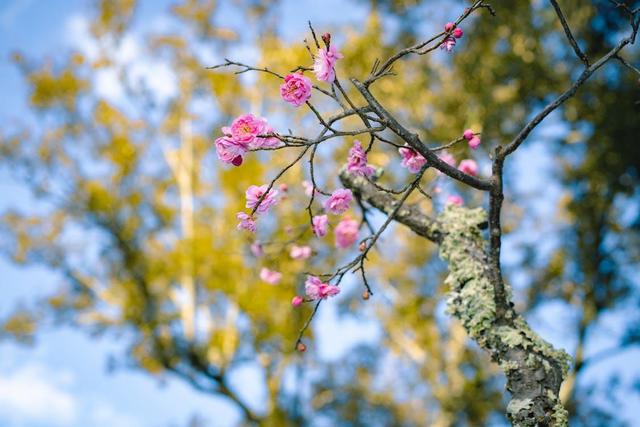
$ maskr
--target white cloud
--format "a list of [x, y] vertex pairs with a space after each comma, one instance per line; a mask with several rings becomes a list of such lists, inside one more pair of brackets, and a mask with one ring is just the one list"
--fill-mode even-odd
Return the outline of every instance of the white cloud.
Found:
[[164, 101], [171, 97], [177, 95], [177, 77], [169, 65], [165, 63], [155, 60], [151, 60], [147, 58], [139, 58], [134, 63], [131, 69], [132, 81], [135, 82], [142, 81], [146, 84], [148, 88], [159, 101]]
[[124, 97], [124, 89], [117, 72], [113, 67], [99, 70], [94, 74], [95, 87], [96, 93], [100, 96], [112, 102], [116, 102]]
[[95, 60], [98, 56], [99, 50], [97, 44], [90, 34], [90, 23], [86, 16], [78, 14], [74, 14], [67, 19], [64, 26], [65, 29], [64, 34], [65, 41], [72, 47], [77, 49], [91, 60]]
[[54, 426], [65, 426], [71, 424], [77, 417], [78, 404], [74, 396], [66, 389], [73, 381], [73, 377], [68, 373], [53, 375], [39, 365], [27, 365], [8, 375], [0, 373], [0, 420], [18, 425], [24, 425], [30, 423], [41, 423]]
[[118, 70], [124, 67], [129, 67], [130, 73], [130, 83], [135, 87], [139, 82], [143, 82], [159, 102], [177, 95], [177, 77], [169, 64], [149, 55], [143, 48], [142, 34], [134, 32], [123, 36], [117, 44], [115, 40], [106, 39], [102, 40], [102, 45], [98, 44], [90, 32], [90, 23], [86, 16], [77, 14], [67, 19], [65, 26], [65, 39], [70, 46], [77, 49], [92, 61], [98, 59], [101, 49], [108, 49], [110, 58], [115, 62], [114, 66], [100, 69], [94, 73], [94, 80], [97, 94], [113, 102], [124, 101], [124, 87]]

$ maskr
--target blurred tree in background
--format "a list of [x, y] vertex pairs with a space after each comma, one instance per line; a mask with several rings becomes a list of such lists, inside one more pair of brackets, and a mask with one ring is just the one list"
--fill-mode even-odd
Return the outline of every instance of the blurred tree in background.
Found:
[[[444, 271], [436, 250], [400, 227], [393, 227], [394, 239], [372, 258], [376, 298], [361, 302], [358, 290], [339, 304], [343, 316], [375, 315], [383, 333], [379, 343], [359, 345], [338, 361], [322, 362], [313, 342], [304, 357], [293, 351], [293, 343], [305, 317], [304, 311], [292, 311], [289, 302], [309, 270], [334, 264], [340, 254], [319, 244], [310, 263], [290, 259], [282, 247], [312, 240], [310, 231], [287, 230], [286, 224], [303, 224], [301, 167], [288, 171], [289, 199], [278, 207], [280, 223], [270, 224], [263, 242], [286, 242], [282, 245], [264, 245], [265, 257], [256, 258], [233, 222], [246, 187], [271, 180], [269, 173], [291, 161], [290, 154], [258, 154], [240, 168], [225, 168], [215, 161], [211, 142], [223, 124], [246, 110], [292, 129], [312, 128], [311, 118], [286, 112], [278, 98], [278, 81], [267, 76], [214, 72], [204, 69], [247, 46], [254, 46], [256, 64], [286, 71], [309, 61], [303, 44], [282, 39], [279, 29], [279, 2], [241, 0], [227, 3], [254, 30], [246, 32], [225, 23], [217, 1], [185, 0], [172, 7], [167, 31], [146, 35], [143, 50], [122, 61], [139, 5], [133, 0], [96, 1], [89, 53], [76, 51], [50, 58], [13, 57], [30, 87], [30, 101], [39, 126], [4, 130], [0, 137], [0, 165], [22, 179], [40, 202], [35, 212], [7, 211], [2, 216], [3, 250], [17, 263], [45, 265], [62, 275], [58, 291], [29, 311], [22, 309], [3, 321], [1, 336], [30, 340], [40, 324], [71, 324], [93, 333], [119, 334], [127, 339], [126, 363], [157, 376], [176, 375], [200, 391], [230, 398], [246, 420], [275, 426], [312, 424], [345, 425], [503, 425], [503, 381], [496, 367], [467, 338], [460, 324], [441, 315]], [[595, 382], [582, 379], [591, 367], [640, 342], [640, 323], [638, 278], [640, 213], [639, 89], [636, 76], [613, 62], [562, 108], [544, 142], [552, 172], [539, 178], [562, 188], [558, 204], [539, 213], [545, 194], [507, 193], [505, 220], [509, 228], [526, 227], [529, 238], [516, 238], [507, 277], [518, 281], [516, 300], [534, 316], [543, 316], [545, 307], [559, 305], [570, 321], [561, 328], [575, 343], [576, 365], [562, 391], [576, 425], [619, 425], [616, 413], [607, 410], [613, 387], [638, 388], [638, 369], [622, 382], [602, 377]], [[397, 64], [395, 72], [403, 78], [381, 80], [376, 93], [427, 141], [449, 141], [467, 127], [482, 130], [483, 141], [508, 142], [537, 110], [568, 85], [580, 70], [552, 8], [546, 2], [491, 1], [497, 16], [483, 14], [465, 24], [465, 44], [449, 59], [421, 57]], [[329, 28], [345, 56], [338, 71], [343, 75], [365, 76], [374, 61], [432, 34], [451, 17], [440, 2], [361, 0], [371, 10], [362, 28]], [[627, 24], [623, 12], [606, 1], [563, 1], [572, 28], [588, 54], [597, 57], [607, 50]], [[263, 403], [245, 402], [229, 382], [230, 373], [247, 362], [259, 364], [268, 393]], [[606, 330], [605, 317], [623, 316], [624, 328], [603, 351], [587, 353], [593, 338]], [[175, 75], [174, 90], [163, 95], [139, 76], [141, 66]], [[117, 101], [101, 95], [99, 73], [115, 73], [124, 90]], [[387, 181], [400, 180], [402, 171], [390, 167], [393, 152], [372, 155], [370, 162], [385, 168]], [[264, 265], [281, 271], [285, 280], [278, 286], [267, 285], [257, 277]], [[328, 166], [321, 169], [324, 182], [331, 183], [337, 173]], [[327, 159], [344, 158], [345, 149], [319, 153]], [[638, 49], [623, 52], [627, 61], [638, 64]], [[453, 148], [453, 154], [464, 155], [468, 147]], [[437, 9], [436, 22], [424, 22]]]

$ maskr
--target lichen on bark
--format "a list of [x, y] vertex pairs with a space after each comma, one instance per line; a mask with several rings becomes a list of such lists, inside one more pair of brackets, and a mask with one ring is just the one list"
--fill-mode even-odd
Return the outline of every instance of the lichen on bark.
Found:
[[[449, 287], [448, 300], [448, 312], [461, 322], [468, 335], [478, 343], [503, 370], [507, 379], [507, 389], [512, 393], [507, 409], [507, 415], [512, 424], [519, 427], [548, 426], [568, 426], [568, 414], [559, 399], [560, 386], [567, 373], [571, 359], [565, 351], [555, 349], [530, 328], [524, 318], [516, 313], [512, 307], [510, 288], [505, 284], [506, 301], [501, 301], [503, 315], [497, 314], [487, 241], [482, 230], [487, 223], [487, 215], [482, 208], [472, 209], [450, 205], [436, 218], [432, 218], [422, 212], [417, 205], [409, 205], [397, 211], [393, 219], [408, 227], [418, 235], [440, 245], [440, 257], [448, 263], [449, 274], [445, 280]], [[340, 178], [343, 184], [362, 200], [388, 215], [395, 211], [398, 202], [396, 197], [379, 189], [365, 178], [342, 171]]]
[[[448, 312], [460, 320], [467, 333], [483, 348], [489, 352], [493, 360], [501, 366], [507, 378], [507, 387], [512, 394], [507, 410], [508, 419], [516, 426], [531, 426], [548, 425], [561, 426], [568, 425], [566, 412], [558, 397], [560, 386], [567, 373], [571, 359], [565, 351], [555, 349], [531, 329], [525, 320], [509, 307], [504, 318], [497, 318], [493, 286], [489, 272], [488, 256], [480, 225], [486, 222], [486, 214], [481, 208], [471, 209], [451, 205], [436, 219], [442, 228], [443, 237], [440, 246], [440, 257], [448, 262], [449, 270], [446, 282], [449, 286]], [[507, 288], [508, 304], [511, 299], [509, 287]]]

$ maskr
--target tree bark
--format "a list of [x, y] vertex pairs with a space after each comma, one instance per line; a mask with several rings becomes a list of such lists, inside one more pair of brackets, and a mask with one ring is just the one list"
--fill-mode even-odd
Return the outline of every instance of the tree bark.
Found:
[[[511, 394], [507, 410], [507, 416], [514, 426], [568, 426], [568, 415], [559, 398], [560, 386], [568, 371], [571, 356], [561, 350], [556, 350], [531, 329], [523, 317], [516, 313], [512, 307], [510, 288], [506, 285], [508, 305], [505, 315], [497, 317], [487, 243], [481, 230], [487, 226], [487, 215], [481, 208], [471, 209], [450, 205], [436, 218], [428, 217], [416, 205], [403, 207], [397, 212], [394, 219], [408, 227], [417, 234], [439, 245], [439, 256], [448, 263], [449, 272], [446, 281], [450, 288], [447, 301], [449, 313], [460, 321], [468, 334], [479, 346], [489, 353], [492, 360], [500, 365], [507, 378], [507, 388]], [[364, 177], [352, 175], [344, 171], [340, 175], [341, 182], [364, 202], [389, 215], [396, 209], [398, 202], [394, 196], [379, 189]]]

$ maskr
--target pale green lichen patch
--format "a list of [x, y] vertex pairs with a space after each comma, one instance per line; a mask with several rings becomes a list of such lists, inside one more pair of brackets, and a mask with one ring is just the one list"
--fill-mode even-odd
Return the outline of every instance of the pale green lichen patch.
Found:
[[553, 414], [553, 419], [555, 427], [564, 427], [569, 425], [569, 412], [564, 407], [561, 403], [557, 403], [554, 407]]
[[[440, 257], [449, 263], [449, 274], [445, 283], [451, 288], [448, 300], [448, 312], [460, 319], [471, 338], [493, 339], [509, 347], [519, 347], [533, 350], [533, 354], [543, 355], [543, 360], [547, 358], [560, 362], [564, 373], [568, 371], [571, 359], [564, 351], [555, 349], [531, 330], [527, 323], [520, 317], [515, 318], [509, 325], [495, 326], [495, 312], [494, 289], [486, 273], [488, 263], [485, 254], [485, 241], [478, 226], [486, 221], [486, 214], [481, 208], [469, 209], [449, 204], [438, 219], [445, 233], [440, 248]], [[532, 360], [530, 355], [527, 362], [533, 364], [541, 362]], [[547, 362], [545, 368], [549, 367]]]
[[475, 339], [482, 339], [482, 335], [489, 329], [494, 322], [496, 309], [493, 294], [493, 287], [484, 273], [487, 264], [483, 254], [484, 241], [477, 225], [487, 220], [483, 210], [479, 208], [471, 210], [448, 205], [444, 212], [438, 219], [442, 226], [444, 235], [440, 248], [440, 255], [449, 265], [449, 273], [446, 282], [451, 289], [448, 301], [448, 312], [460, 320], [470, 336]]
[[532, 399], [512, 399], [507, 406], [507, 412], [510, 414], [517, 414], [524, 410], [530, 409], [534, 403]]
[[[515, 394], [508, 407], [508, 414], [514, 425], [529, 425], [529, 410], [540, 397], [547, 402], [544, 406], [553, 408], [554, 425], [566, 425], [565, 411], [557, 396], [557, 388], [567, 373], [571, 359], [564, 351], [555, 349], [531, 329], [523, 318], [510, 311], [509, 316], [497, 321], [494, 288], [488, 271], [489, 265], [485, 244], [479, 225], [486, 222], [486, 214], [481, 208], [469, 209], [450, 205], [437, 219], [442, 229], [442, 238], [439, 256], [449, 264], [449, 274], [446, 281], [450, 289], [448, 300], [448, 312], [460, 320], [468, 334], [481, 346], [491, 351], [500, 364], [510, 381], [510, 375], [515, 371], [521, 371], [517, 378], [523, 379], [523, 369], [527, 374], [529, 383], [513, 384], [519, 391], [519, 398]], [[511, 291], [505, 283], [506, 291], [510, 298]], [[539, 414], [540, 407], [538, 406], [535, 414]], [[545, 379], [545, 383], [538, 382]]]

